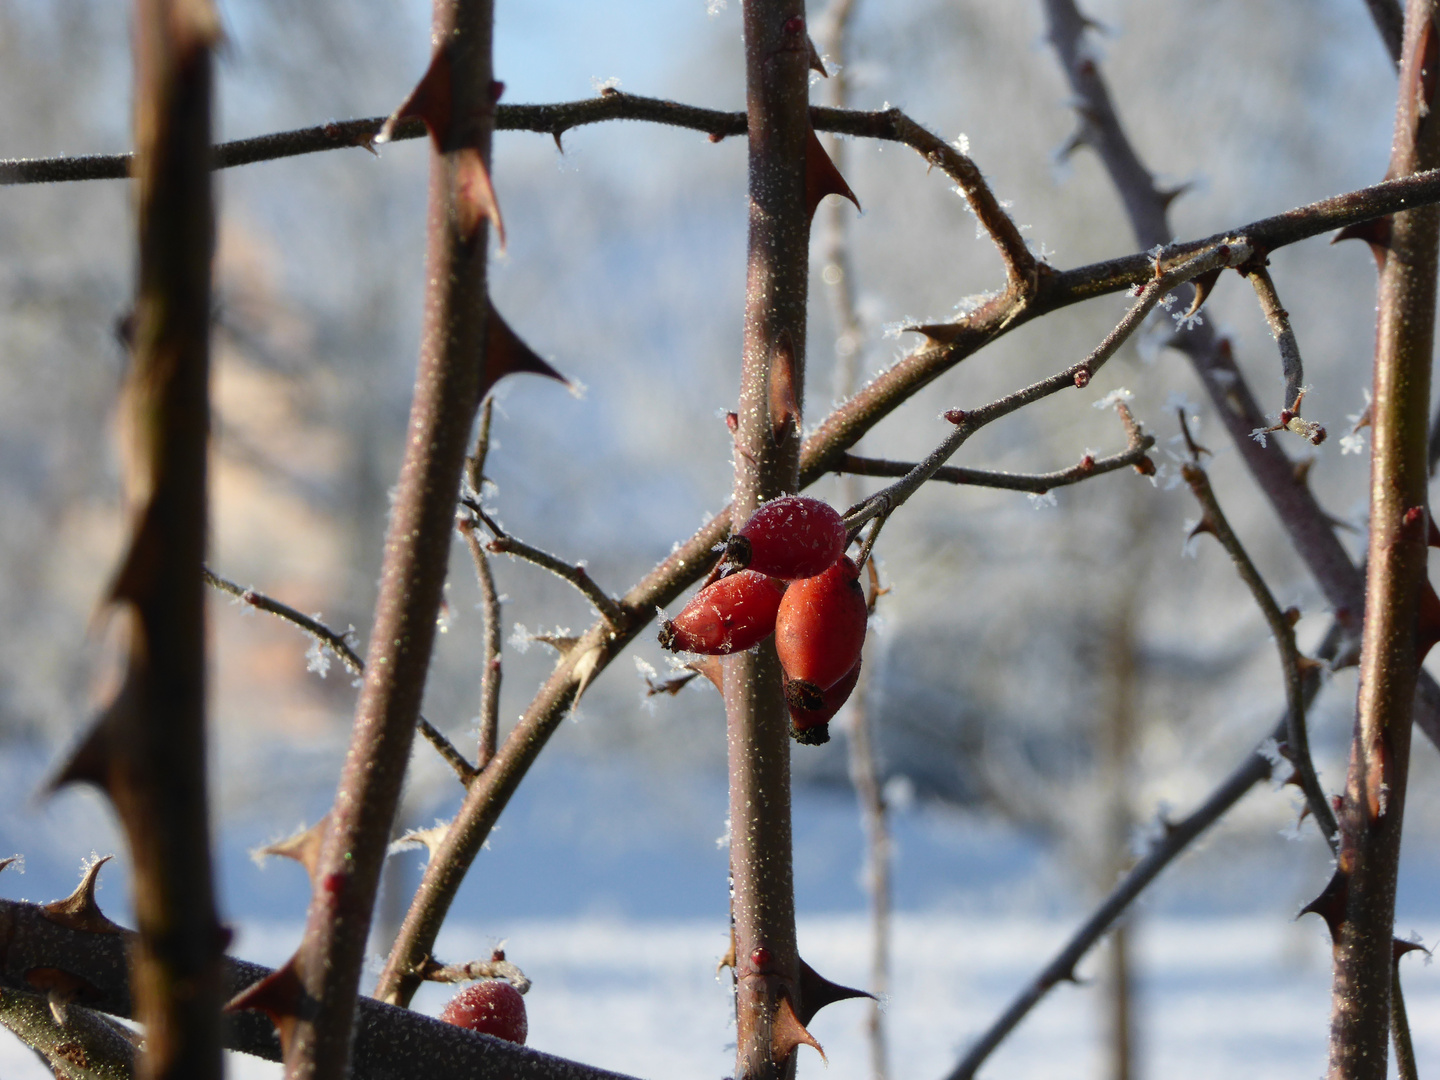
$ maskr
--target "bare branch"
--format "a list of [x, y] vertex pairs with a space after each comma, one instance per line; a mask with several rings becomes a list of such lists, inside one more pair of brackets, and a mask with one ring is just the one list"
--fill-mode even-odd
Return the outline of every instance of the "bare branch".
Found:
[[[292, 1080], [340, 1080], [348, 1074], [356, 997], [381, 867], [385, 857], [426, 682], [446, 574], [455, 507], [473, 422], [484, 392], [497, 376], [490, 368], [487, 251], [490, 224], [500, 227], [489, 176], [495, 90], [492, 60], [493, 10], [491, 0], [435, 0], [431, 39], [438, 43], [431, 68], [444, 92], [415, 94], [431, 111], [424, 116], [432, 133], [424, 325], [404, 458], [387, 536], [374, 624], [351, 742], [313, 877], [327, 886], [313, 890], [304, 937], [292, 962], [294, 975], [312, 1006], [283, 1025], [287, 1074]], [[428, 72], [420, 87], [432, 86]]]
[[[312, 637], [322, 647], [330, 650], [353, 675], [363, 675], [365, 664], [349, 643], [348, 634], [343, 634], [285, 604], [251, 588], [246, 588], [215, 573], [207, 566], [202, 571], [206, 583], [246, 604], [291, 623]], [[420, 714], [417, 724], [420, 731], [464, 783], [468, 783], [477, 771], [439, 730]]]
[[1293, 622], [1281, 609], [1224, 514], [1201, 464], [1199, 451], [1191, 438], [1181, 409], [1180, 424], [1192, 458], [1182, 466], [1182, 473], [1202, 509], [1203, 517], [1195, 532], [1211, 532], [1230, 556], [1239, 575], [1251, 592], [1267, 623], [1279, 651], [1288, 707], [1286, 740], [1287, 756], [1295, 766], [1299, 783], [1309, 809], [1333, 854], [1338, 850], [1337, 824], [1328, 799], [1318, 781], [1309, 747], [1303, 688], [1304, 678], [1302, 658], [1296, 643]]
[[[1329, 1077], [1333, 1080], [1385, 1080], [1389, 1039], [1394, 909], [1416, 685], [1423, 652], [1418, 632], [1422, 590], [1430, 589], [1427, 579], [1428, 497], [1427, 433], [1436, 297], [1438, 211], [1426, 208], [1395, 214], [1380, 280], [1373, 394], [1370, 522], [1358, 709], [1345, 795], [1340, 814], [1341, 844], [1334, 883], [1344, 917], [1331, 921], [1334, 949]], [[1406, 11], [1406, 32], [1389, 173], [1401, 176], [1440, 164], [1440, 125], [1431, 116], [1438, 104], [1434, 68], [1440, 6], [1433, 0], [1409, 0]]]
[[888, 515], [905, 502], [978, 430], [1026, 405], [1067, 388], [1084, 387], [1173, 288], [1213, 269], [1238, 266], [1250, 258], [1252, 250], [1247, 238], [1232, 238], [1163, 271], [1139, 288], [1139, 298], [1114, 329], [1084, 360], [974, 411], [953, 410], [947, 416], [956, 426], [951, 435], [908, 475], [846, 512], [846, 524], [852, 531], [876, 515]]
[[617, 603], [595, 583], [583, 565], [567, 563], [559, 558], [507, 534], [483, 509], [477, 499], [466, 496], [460, 501], [492, 534], [493, 538], [483, 546], [491, 553], [509, 555], [545, 569], [573, 586], [586, 598], [612, 629], [618, 630], [625, 618]]
[[[1019, 474], [946, 466], [939, 468], [929, 477], [930, 481], [1043, 494], [1053, 489], [1080, 483], [1093, 477], [1141, 464], [1154, 444], [1153, 436], [1143, 435], [1139, 441], [1124, 451], [1107, 457], [1097, 458], [1087, 454], [1077, 464], [1066, 469], [1038, 474]], [[882, 477], [904, 477], [917, 467], [914, 463], [868, 458], [846, 453], [842, 458], [835, 472], [854, 475]]]
[[[622, 1075], [473, 1033], [415, 1012], [360, 997], [355, 1035], [353, 1080], [413, 1080], [417, 1075], [432, 1080], [630, 1080]], [[135, 943], [131, 932], [103, 932], [56, 920], [37, 904], [0, 900], [0, 981], [7, 993], [34, 990], [35, 972], [69, 973], [84, 988], [90, 1007], [120, 1017], [133, 1017], [134, 1001], [128, 971], [128, 953]], [[273, 1061], [280, 1061], [280, 1045], [270, 1021], [260, 1012], [246, 1011], [225, 1014], [223, 1035], [225, 1047]], [[275, 973], [268, 968], [223, 956], [220, 967], [223, 992], [231, 996]]]
[[132, 334], [133, 352], [122, 409], [127, 440], [126, 496], [130, 511], [128, 544], [105, 602], [124, 633], [125, 665], [122, 684], [54, 783], [90, 782], [106, 793], [124, 826], [132, 859], [134, 909], [138, 930], [131, 947], [138, 1015], [148, 1032], [140, 1069], [147, 1080], [218, 1080], [223, 1071], [220, 1036], [222, 930], [215, 911], [206, 769], [206, 632], [204, 588], [200, 575], [207, 541], [211, 269], [214, 246], [214, 210], [208, 161], [211, 141], [212, 49], [219, 33], [218, 18], [208, 0], [137, 0], [134, 16], [135, 137], [137, 146], [138, 272]]

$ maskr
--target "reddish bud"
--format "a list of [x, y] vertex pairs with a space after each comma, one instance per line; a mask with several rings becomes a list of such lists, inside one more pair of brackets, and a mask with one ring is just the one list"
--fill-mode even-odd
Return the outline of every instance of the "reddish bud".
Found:
[[658, 637], [660, 644], [668, 650], [717, 655], [743, 651], [760, 642], [774, 631], [777, 611], [785, 588], [784, 582], [754, 571], [746, 570], [719, 579], [698, 592], [675, 619], [662, 621]]
[[762, 970], [768, 967], [771, 962], [771, 955], [768, 949], [760, 945], [753, 950], [750, 957], [752, 965], [758, 970]]
[[728, 429], [732, 434], [738, 433], [738, 414], [735, 412], [727, 412], [725, 416], [725, 422]]
[[967, 420], [967, 415], [965, 411], [957, 408], [948, 410], [942, 415], [946, 421], [957, 425], [962, 424]]
[[865, 638], [868, 610], [855, 562], [844, 556], [823, 574], [792, 583], [781, 600], [776, 619], [776, 650], [789, 682], [785, 691], [789, 707], [813, 711], [824, 709], [823, 693], [846, 677], [858, 661]]
[[1082, 472], [1089, 473], [1093, 471], [1095, 466], [1095, 460], [1092, 453], [1086, 453], [1079, 463], [1079, 467]]
[[731, 563], [774, 577], [790, 580], [814, 577], [834, 564], [844, 551], [847, 539], [845, 526], [839, 513], [825, 502], [805, 496], [783, 496], [760, 506], [727, 543], [726, 556]]
[[1084, 368], [1077, 370], [1074, 376], [1074, 385], [1078, 388], [1082, 389], [1088, 386], [1091, 378], [1090, 372]]
[[1136, 463], [1134, 467], [1139, 474], [1146, 476], [1154, 476], [1157, 470], [1155, 464], [1151, 458], [1144, 456]]
[[1423, 507], [1409, 507], [1405, 512], [1403, 518], [1404, 525], [1409, 526], [1414, 526], [1420, 522], [1424, 513]]
[[524, 1045], [528, 1034], [528, 1022], [523, 997], [509, 982], [502, 980], [490, 980], [470, 985], [459, 992], [445, 1007], [439, 1018], [444, 1022]]
[[805, 25], [805, 19], [801, 16], [794, 16], [786, 21], [783, 26], [783, 31], [788, 35], [795, 35], [803, 32]]

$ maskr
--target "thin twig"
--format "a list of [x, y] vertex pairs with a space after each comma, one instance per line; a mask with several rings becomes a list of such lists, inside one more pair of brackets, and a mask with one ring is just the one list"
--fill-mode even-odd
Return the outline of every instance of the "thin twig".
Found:
[[1182, 465], [1182, 474], [1203, 511], [1203, 518], [1195, 532], [1208, 531], [1215, 537], [1230, 556], [1242, 581], [1246, 584], [1266, 621], [1279, 651], [1288, 707], [1286, 744], [1288, 757], [1294, 765], [1308, 807], [1333, 854], [1338, 850], [1338, 827], [1330, 804], [1318, 780], [1309, 746], [1303, 688], [1305, 663], [1297, 647], [1293, 623], [1280, 608], [1240, 540], [1228, 523], [1201, 464], [1199, 449], [1191, 438], [1182, 408], [1179, 414], [1181, 428], [1192, 459]]
[[1282, 306], [1270, 274], [1264, 265], [1252, 265], [1244, 270], [1255, 291], [1270, 330], [1278, 345], [1285, 384], [1284, 398], [1278, 420], [1278, 427], [1301, 434], [1317, 445], [1325, 439], [1325, 429], [1312, 421], [1304, 420], [1300, 415], [1301, 403], [1307, 391], [1304, 382], [1303, 362], [1288, 313]]
[[471, 554], [480, 591], [483, 620], [482, 669], [478, 731], [477, 770], [483, 770], [494, 755], [498, 738], [498, 717], [502, 671], [500, 632], [500, 602], [486, 552], [472, 520], [463, 517], [457, 524]]
[[1252, 249], [1246, 238], [1232, 238], [1156, 274], [1153, 279], [1140, 287], [1138, 299], [1119, 323], [1085, 359], [1005, 397], [973, 411], [952, 411], [946, 418], [952, 418], [956, 428], [938, 448], [900, 480], [872, 496], [846, 513], [846, 525], [852, 531], [869, 518], [892, 512], [910, 498], [973, 434], [988, 424], [1031, 403], [1067, 388], [1088, 386], [1094, 375], [1134, 332], [1154, 308], [1173, 288], [1213, 269], [1237, 266], [1249, 259]]
[[[349, 643], [348, 634], [341, 634], [325, 624], [253, 588], [246, 588], [213, 572], [209, 567], [203, 567], [202, 572], [206, 583], [246, 604], [290, 623], [308, 634], [322, 647], [330, 650], [353, 675], [360, 676], [364, 674], [364, 662]], [[452, 768], [463, 783], [468, 783], [477, 771], [439, 730], [422, 715], [418, 719], [417, 727], [439, 754]]]
[[[480, 590], [483, 622], [482, 666], [478, 733], [477, 768], [483, 770], [494, 755], [498, 742], [498, 720], [502, 674], [501, 643], [501, 605], [488, 558], [473, 528], [463, 518], [457, 523], [472, 557]], [[475, 448], [466, 463], [466, 478], [471, 492], [478, 502], [485, 481], [484, 468], [489, 451], [494, 399], [488, 395], [482, 405]]]
[[207, 584], [245, 604], [272, 615], [299, 628], [336, 656], [353, 675], [362, 675], [365, 664], [349, 643], [349, 633], [341, 634], [315, 618], [305, 615], [296, 609], [252, 588], [247, 588], [217, 574], [207, 566], [202, 569], [204, 579]]
[[[938, 469], [929, 477], [929, 481], [1044, 494], [1055, 488], [1073, 485], [1094, 477], [1141, 464], [1154, 444], [1153, 436], [1145, 435], [1139, 443], [1117, 454], [1098, 459], [1087, 453], [1078, 464], [1066, 469], [1037, 474], [1021, 474], [945, 466]], [[888, 477], [904, 477], [916, 468], [915, 463], [863, 457], [847, 453], [842, 458], [835, 472], [861, 476]]]
[[[1229, 810], [1256, 784], [1271, 777], [1273, 769], [1267, 746], [1288, 737], [1289, 709], [1270, 735], [1193, 813], [1178, 823], [1163, 822], [1164, 832], [1145, 856], [1136, 863], [1094, 913], [980, 1037], [945, 1080], [971, 1080], [980, 1066], [1052, 988], [1064, 981], [1076, 982], [1076, 966], [1153, 880], [1198, 837]], [[1338, 625], [1333, 625], [1318, 653], [1323, 659], [1333, 656], [1345, 637]], [[1318, 669], [1306, 673], [1302, 696], [1307, 707], [1322, 686]]]
[[485, 550], [497, 554], [506, 554], [531, 563], [554, 574], [574, 587], [584, 596], [612, 629], [617, 630], [623, 625], [624, 617], [619, 605], [594, 582], [583, 565], [568, 563], [505, 532], [481, 506], [478, 499], [467, 496], [462, 498], [462, 503], [491, 533], [493, 538], [485, 543]]

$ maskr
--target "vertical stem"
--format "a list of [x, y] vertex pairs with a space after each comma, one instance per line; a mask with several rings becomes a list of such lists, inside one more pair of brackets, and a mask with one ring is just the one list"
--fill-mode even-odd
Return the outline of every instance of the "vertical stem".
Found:
[[[798, 399], [803, 388], [809, 228], [805, 189], [805, 153], [808, 136], [808, 49], [803, 0], [746, 0], [744, 10], [749, 148], [749, 240], [744, 342], [736, 440], [733, 527], [740, 527], [758, 505], [798, 485], [799, 424], [771, 414], [771, 376], [788, 377]], [[795, 939], [791, 838], [788, 718], [781, 691], [781, 675], [772, 642], [726, 660], [724, 677], [729, 746], [732, 912], [736, 949], [737, 1076], [746, 1080], [775, 1080], [785, 1065], [775, 1057], [771, 1027], [780, 998], [797, 995], [798, 961]]]
[[[1413, 704], [1418, 668], [1416, 636], [1420, 592], [1426, 576], [1427, 428], [1435, 304], [1438, 210], [1426, 208], [1396, 214], [1381, 279], [1374, 384], [1369, 560], [1357, 720], [1342, 812], [1337, 878], [1343, 886], [1344, 912], [1335, 934], [1329, 1077], [1333, 1080], [1384, 1080], [1386, 1069], [1391, 1002], [1393, 920]], [[1436, 0], [1413, 0], [1408, 4], [1391, 174], [1403, 175], [1440, 165], [1440, 119], [1434, 114], [1440, 59]]]
[[493, 122], [492, 57], [493, 4], [488, 0], [434, 0], [433, 37], [437, 51], [449, 51], [448, 99], [436, 106], [450, 122], [443, 147], [432, 141], [428, 220], [427, 285], [420, 357], [403, 465], [387, 538], [375, 619], [351, 745], [314, 877], [317, 885], [295, 967], [310, 1007], [297, 1019], [285, 1049], [287, 1077], [347, 1077], [355, 1002], [369, 923], [422, 698], [445, 576], [459, 482], [479, 398], [485, 358], [487, 223], [466, 213], [473, 197], [473, 175], [463, 171], [467, 151], [476, 150], [488, 170]]
[[126, 687], [98, 729], [108, 769], [107, 789], [126, 828], [133, 859], [137, 935], [132, 955], [137, 1014], [147, 1033], [141, 1075], [154, 1078], [218, 1078], [221, 1074], [220, 1029], [222, 932], [215, 913], [209, 845], [205, 736], [205, 626], [202, 570], [207, 532], [207, 484], [210, 279], [214, 237], [210, 168], [212, 75], [210, 50], [217, 36], [216, 15], [207, 0], [140, 0], [136, 8], [136, 128], [139, 261], [133, 364], [127, 392], [132, 455], [126, 492], [136, 514], [131, 546], [113, 595], [135, 613]]

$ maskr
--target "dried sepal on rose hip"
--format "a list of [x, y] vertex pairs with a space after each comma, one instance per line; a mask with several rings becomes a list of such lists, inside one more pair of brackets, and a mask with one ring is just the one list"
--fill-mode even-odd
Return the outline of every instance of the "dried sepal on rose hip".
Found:
[[824, 708], [824, 692], [843, 680], [858, 662], [864, 642], [868, 617], [867, 603], [858, 579], [859, 569], [848, 556], [843, 556], [821, 575], [789, 583], [776, 616], [776, 650], [787, 680], [784, 693], [789, 707], [813, 712]]
[[726, 548], [726, 558], [731, 564], [788, 580], [808, 578], [822, 573], [840, 557], [847, 545], [846, 529], [839, 513], [825, 502], [806, 496], [790, 495], [774, 499], [757, 508], [746, 523], [729, 538]]
[[862, 663], [858, 658], [850, 671], [838, 682], [821, 693], [821, 705], [818, 709], [790, 706], [790, 735], [799, 743], [806, 745], [821, 745], [829, 741], [830, 736], [828, 723], [849, 698], [857, 685]]
[[440, 1016], [441, 1021], [523, 1045], [528, 1035], [528, 1023], [524, 999], [511, 983], [502, 979], [492, 979], [475, 983], [462, 989], [445, 1007]]
[[711, 655], [720, 655], [745, 651], [766, 638], [774, 631], [779, 604], [786, 589], [785, 582], [751, 570], [745, 570], [721, 578], [699, 591], [674, 619], [661, 621], [658, 639], [664, 649]]

